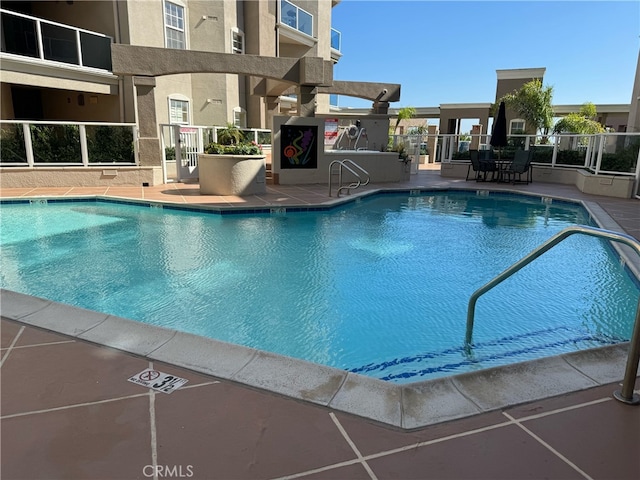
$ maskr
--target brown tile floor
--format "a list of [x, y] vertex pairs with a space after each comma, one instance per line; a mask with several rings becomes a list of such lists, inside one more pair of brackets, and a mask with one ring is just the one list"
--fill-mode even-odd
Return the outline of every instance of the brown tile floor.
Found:
[[[237, 479], [282, 478], [365, 479], [481, 479], [568, 479], [573, 478], [640, 479], [640, 407], [624, 405], [612, 399], [613, 384], [417, 430], [405, 432], [339, 412], [160, 363], [153, 364], [129, 354], [3, 319], [1, 323], [1, 467], [2, 479], [129, 479], [154, 478]], [[157, 393], [127, 381], [129, 377], [149, 367], [188, 379], [188, 383], [171, 394]]]
[[[174, 478], [229, 479], [241, 478], [404, 479], [484, 478], [527, 479], [551, 478], [640, 479], [640, 407], [624, 405], [612, 399], [613, 384], [408, 432], [402, 431], [343, 413], [164, 364], [150, 365], [147, 359], [3, 319], [0, 323], [1, 473], [3, 479], [93, 479]], [[103, 195], [215, 206], [311, 204], [328, 201], [325, 185], [295, 186], [270, 186], [266, 195], [239, 198], [199, 196], [197, 185], [172, 184], [146, 188], [114, 187], [102, 188], [2, 189], [0, 197], [67, 195]], [[424, 170], [406, 183], [381, 187], [457, 187], [511, 189], [597, 202], [629, 233], [640, 239], [640, 211], [637, 200], [620, 200], [581, 194], [575, 187], [546, 184], [517, 185], [484, 184], [441, 178], [438, 171]], [[185, 386], [171, 394], [156, 393], [126, 380], [149, 366], [190, 380]]]

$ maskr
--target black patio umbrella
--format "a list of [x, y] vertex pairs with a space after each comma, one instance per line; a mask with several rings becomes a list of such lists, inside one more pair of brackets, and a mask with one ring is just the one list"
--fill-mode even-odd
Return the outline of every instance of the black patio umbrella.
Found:
[[507, 129], [506, 120], [505, 103], [501, 101], [499, 108], [498, 114], [493, 123], [490, 143], [494, 148], [498, 148], [498, 159], [500, 159], [501, 149], [502, 147], [507, 146]]

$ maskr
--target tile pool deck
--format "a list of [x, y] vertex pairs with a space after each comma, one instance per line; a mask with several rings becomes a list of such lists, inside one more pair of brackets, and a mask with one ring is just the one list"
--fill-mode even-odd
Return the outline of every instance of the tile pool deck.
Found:
[[[327, 393], [305, 387], [314, 373], [267, 358], [255, 364], [248, 387], [239, 376], [210, 375], [212, 370], [228, 367], [229, 358], [211, 360], [210, 352], [164, 346], [166, 355], [158, 355], [157, 336], [140, 342], [115, 319], [110, 331], [103, 316], [5, 292], [1, 296], [1, 470], [2, 478], [154, 478], [182, 478], [550, 478], [640, 478], [640, 407], [623, 405], [610, 398], [623, 375], [626, 345], [539, 362], [535, 376], [528, 365], [515, 367], [516, 374], [510, 377], [508, 369], [460, 380], [453, 384], [434, 383], [416, 395], [431, 398], [429, 411], [413, 415], [405, 402], [401, 412], [404, 426], [417, 426], [405, 420], [419, 417], [426, 426], [405, 430], [389, 425], [388, 412], [375, 406], [369, 383], [342, 382], [345, 402], [337, 406], [316, 401]], [[198, 196], [198, 185], [171, 184], [148, 188], [70, 189], [3, 189], [0, 197], [102, 195], [186, 204], [201, 203], [216, 207], [319, 204], [327, 201], [326, 186], [269, 186], [265, 196], [238, 198]], [[377, 186], [385, 188], [440, 188], [505, 189], [583, 200], [609, 214], [611, 222], [640, 239], [640, 202], [585, 195], [573, 187], [548, 184], [517, 185], [484, 184], [441, 178], [438, 171], [424, 170], [404, 184]], [[150, 367], [188, 379], [188, 384], [171, 394], [156, 393], [127, 381], [130, 376]], [[280, 385], [280, 394], [296, 385], [298, 393], [305, 389], [312, 403], [258, 388], [262, 378]], [[375, 420], [344, 412], [376, 408]], [[344, 390], [357, 391], [366, 395], [347, 396]], [[411, 392], [400, 390], [404, 401], [411, 397]], [[496, 380], [513, 382], [498, 388]], [[464, 394], [451, 398], [453, 389]]]

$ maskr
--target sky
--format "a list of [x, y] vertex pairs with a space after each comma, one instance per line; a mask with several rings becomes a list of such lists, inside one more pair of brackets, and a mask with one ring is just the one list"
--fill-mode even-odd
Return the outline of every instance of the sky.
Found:
[[[343, 80], [400, 83], [401, 87], [401, 101], [391, 103], [391, 107], [435, 107], [447, 103], [482, 103], [495, 101], [496, 70], [520, 68], [545, 68], [544, 85], [553, 87], [553, 104], [627, 104], [631, 102], [633, 84], [640, 47], [640, 1], [524, 1], [342, 0], [332, 11], [332, 27], [342, 33], [341, 58], [334, 68], [334, 80]], [[371, 101], [351, 97], [339, 96], [339, 107], [371, 107]]]

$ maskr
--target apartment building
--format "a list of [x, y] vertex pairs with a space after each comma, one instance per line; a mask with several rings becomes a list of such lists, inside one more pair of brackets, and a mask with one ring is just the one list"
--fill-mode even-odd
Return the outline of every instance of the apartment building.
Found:
[[[64, 1], [2, 1], [1, 111], [2, 119], [126, 122], [136, 122], [135, 93], [132, 77], [114, 74], [112, 69], [111, 44], [117, 44], [268, 57], [317, 57], [336, 62], [339, 58], [340, 33], [331, 29], [331, 10], [340, 0], [269, 0], [253, 1], [231, 0], [68, 0]], [[223, 125], [230, 122], [242, 127], [270, 128], [268, 110], [273, 114], [289, 112], [296, 104], [290, 100], [297, 94], [291, 83], [251, 76], [221, 73], [183, 73], [156, 77], [155, 86], [155, 115], [158, 124]], [[317, 95], [316, 106], [318, 112], [329, 111], [329, 95]]]

